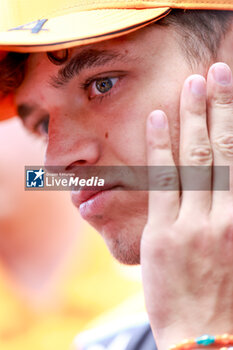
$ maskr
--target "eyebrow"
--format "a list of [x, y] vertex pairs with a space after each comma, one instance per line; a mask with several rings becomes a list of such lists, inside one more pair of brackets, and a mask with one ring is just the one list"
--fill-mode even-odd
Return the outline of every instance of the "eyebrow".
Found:
[[84, 69], [96, 67], [100, 66], [113, 61], [126, 61], [126, 56], [121, 54], [114, 51], [90, 49], [86, 49], [81, 52], [76, 54], [66, 65], [59, 70], [56, 76], [51, 77], [49, 84], [56, 88], [61, 88], [65, 86], [72, 78], [80, 73]]

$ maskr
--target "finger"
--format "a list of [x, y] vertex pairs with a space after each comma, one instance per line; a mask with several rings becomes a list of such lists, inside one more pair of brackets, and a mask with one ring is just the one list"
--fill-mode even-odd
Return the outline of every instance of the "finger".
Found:
[[208, 73], [207, 81], [208, 95], [208, 119], [210, 134], [210, 140], [212, 145], [214, 162], [213, 179], [213, 189], [214, 187], [212, 207], [217, 210], [222, 209], [226, 202], [232, 202], [233, 198], [233, 168], [230, 173], [230, 179], [231, 184], [230, 191], [221, 191], [221, 189], [227, 189], [229, 182], [226, 173], [226, 169], [219, 167], [222, 166], [229, 166], [232, 168], [233, 162], [233, 84], [232, 73], [229, 67], [223, 63], [217, 63], [212, 65]]
[[166, 226], [174, 222], [178, 214], [179, 206], [179, 184], [177, 170], [175, 166], [172, 154], [168, 122], [166, 115], [163, 112], [158, 110], [151, 113], [148, 119], [147, 126], [147, 148], [149, 171], [149, 211], [148, 222], [156, 227]]
[[181, 205], [180, 216], [184, 216], [191, 215], [192, 218], [204, 215], [209, 212], [211, 203], [211, 173], [212, 155], [207, 126], [206, 105], [206, 82], [203, 76], [197, 75], [192, 75], [185, 81], [181, 95], [180, 114], [180, 171], [182, 194], [182, 201]]

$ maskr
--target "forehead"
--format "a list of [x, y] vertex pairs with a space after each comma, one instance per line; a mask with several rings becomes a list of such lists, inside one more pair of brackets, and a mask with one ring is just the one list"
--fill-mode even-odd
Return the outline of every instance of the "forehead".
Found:
[[[165, 64], [172, 55], [168, 55], [168, 51], [174, 51], [174, 45], [175, 41], [172, 34], [169, 29], [153, 24], [130, 34], [122, 36], [118, 38], [84, 46], [74, 48], [70, 50], [69, 60], [61, 65], [56, 65], [49, 60], [46, 53], [38, 53], [30, 55], [26, 65], [24, 80], [20, 87], [16, 90], [15, 99], [17, 106], [24, 104], [35, 104], [38, 97], [48, 101], [47, 88], [55, 77], [54, 81], [59, 81], [59, 72], [69, 64], [76, 57], [81, 58], [81, 64], [82, 68], [93, 68], [95, 63], [97, 62], [96, 66], [101, 67], [102, 66], [111, 68], [111, 64], [121, 61], [125, 65], [123, 69], [126, 68], [133, 70], [137, 69], [148, 70], [150, 66]], [[89, 61], [85, 62], [87, 52], [92, 53], [89, 57]], [[103, 59], [103, 53], [109, 57]], [[102, 55], [102, 60], [97, 58]], [[60, 54], [57, 50], [54, 54]], [[78, 70], [77, 76], [81, 72]], [[55, 88], [60, 87], [55, 84]], [[44, 93], [47, 97], [42, 97]], [[53, 100], [51, 95], [50, 101]], [[75, 65], [78, 66], [76, 60]], [[116, 66], [117, 69], [121, 66]]]
[[[81, 46], [70, 49], [70, 58], [77, 54], [90, 50], [102, 52], [103, 51], [107, 51], [116, 53], [120, 53], [122, 57], [133, 58], [139, 57], [152, 52], [152, 47], [147, 46], [150, 45], [156, 47], [158, 47], [163, 39], [164, 35], [166, 35], [167, 29], [163, 27], [163, 30], [155, 24], [153, 24], [129, 34], [121, 36], [117, 38], [96, 43], [91, 45]], [[35, 74], [35, 68], [41, 68], [45, 69], [47, 64], [47, 68], [53, 71], [59, 70], [59, 66], [55, 66], [50, 64], [46, 53], [37, 53], [30, 55], [26, 69], [26, 74]], [[63, 54], [57, 51], [55, 53], [56, 55]], [[149, 41], [144, 38], [149, 36], [150, 37]], [[155, 34], [157, 29], [157, 35]], [[38, 64], [43, 63], [45, 64]]]

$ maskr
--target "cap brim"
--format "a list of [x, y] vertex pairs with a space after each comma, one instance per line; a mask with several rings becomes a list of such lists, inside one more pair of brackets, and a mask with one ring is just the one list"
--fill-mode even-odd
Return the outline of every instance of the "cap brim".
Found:
[[[112, 39], [132, 32], [149, 24], [167, 15], [171, 10], [167, 7], [162, 8], [150, 9], [142, 9], [138, 10], [132, 9], [112, 9], [96, 10], [72, 13], [62, 16], [52, 18], [48, 20], [40, 20], [27, 25], [20, 26], [0, 33], [0, 50], [23, 52], [35, 52], [50, 51], [95, 43], [100, 41]], [[7, 119], [16, 115], [16, 111], [14, 105], [12, 95], [0, 100], [0, 120]]]
[[36, 52], [57, 50], [77, 46], [85, 45], [117, 37], [134, 31], [146, 25], [167, 15], [171, 11], [167, 6], [162, 8], [140, 9], [110, 9], [92, 10], [80, 12], [76, 12], [48, 19], [41, 19], [35, 22], [14, 28], [9, 29], [8, 31], [0, 32], [0, 49], [9, 51], [28, 52]]

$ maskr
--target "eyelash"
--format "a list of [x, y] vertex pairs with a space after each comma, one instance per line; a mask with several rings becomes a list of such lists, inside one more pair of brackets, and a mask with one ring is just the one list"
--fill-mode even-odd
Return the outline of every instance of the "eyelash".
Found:
[[93, 79], [88, 80], [83, 84], [81, 86], [87, 93], [88, 91], [88, 90], [92, 85], [100, 80], [109, 79], [117, 79], [117, 81], [108, 92], [102, 94], [96, 95], [97, 96], [91, 98], [89, 95], [88, 98], [90, 101], [96, 99], [99, 101], [97, 102], [101, 102], [106, 98], [111, 96], [115, 89], [116, 85], [118, 85], [120, 81], [123, 77], [121, 76], [112, 77], [110, 76], [103, 76], [105, 77], [100, 77]]
[[[47, 130], [49, 122], [49, 118], [47, 117], [48, 118], [44, 118], [40, 120], [35, 124], [33, 128], [33, 132], [34, 134], [42, 137], [46, 139], [48, 134], [46, 130]], [[44, 127], [44, 125], [46, 125], [44, 131], [39, 131], [39, 127], [40, 129]], [[47, 123], [45, 124], [44, 124], [42, 123]]]
[[[97, 82], [98, 80], [111, 79], [118, 79], [117, 81], [108, 92], [102, 94], [96, 95], [97, 96], [90, 98], [89, 96], [88, 99], [90, 100], [97, 99], [100, 104], [105, 98], [106, 98], [111, 96], [116, 85], [118, 85], [123, 76], [112, 77], [106, 76], [104, 77], [100, 77], [93, 79], [93, 78], [88, 80], [83, 84], [81, 86], [87, 93], [88, 91], [88, 90], [92, 84]], [[43, 125], [43, 122], [47, 122], [47, 119], [42, 119], [34, 126], [33, 130], [34, 134], [38, 135], [39, 136], [44, 136], [46, 139], [46, 137], [45, 133], [43, 133], [39, 132], [39, 126]]]

